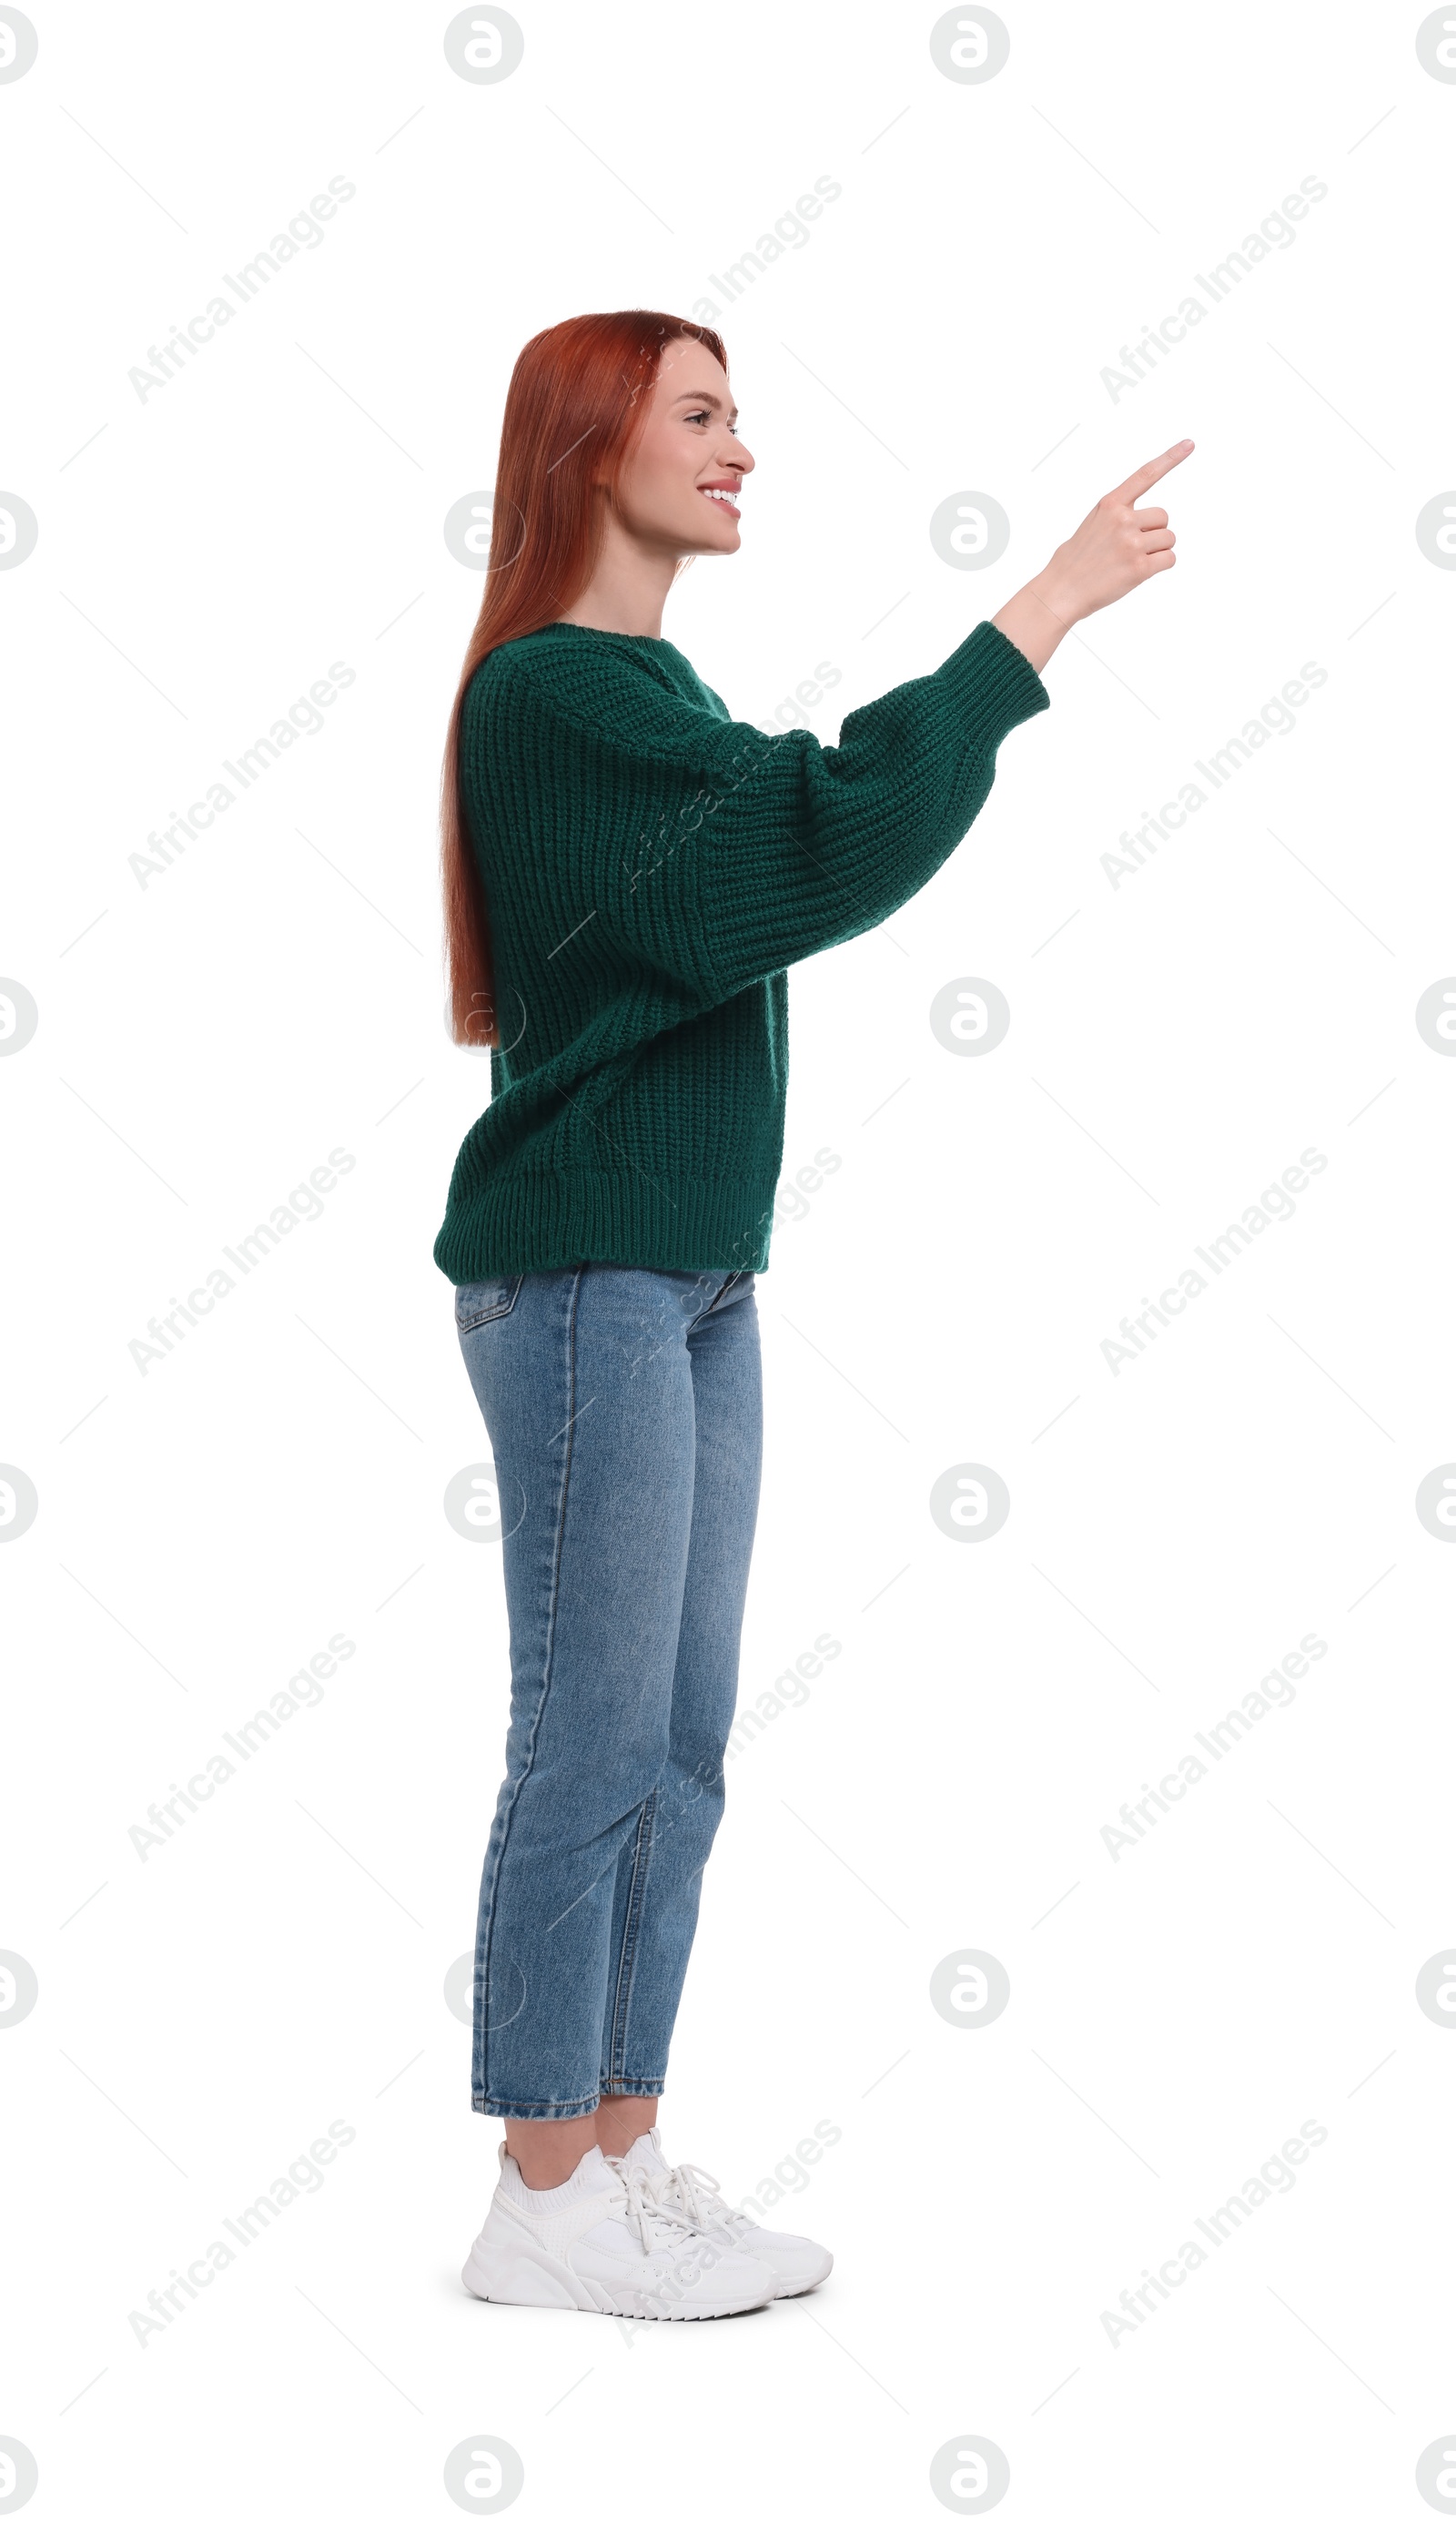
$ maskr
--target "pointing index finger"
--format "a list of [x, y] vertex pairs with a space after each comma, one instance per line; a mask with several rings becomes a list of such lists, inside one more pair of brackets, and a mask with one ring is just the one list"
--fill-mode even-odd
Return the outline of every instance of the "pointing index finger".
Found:
[[1193, 450], [1194, 441], [1186, 438], [1157, 457], [1151, 459], [1132, 474], [1111, 495], [1114, 500], [1133, 502]]

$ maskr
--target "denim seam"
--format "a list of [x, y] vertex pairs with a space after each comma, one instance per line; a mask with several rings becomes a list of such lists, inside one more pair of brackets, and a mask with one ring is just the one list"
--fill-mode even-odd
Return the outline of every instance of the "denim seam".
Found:
[[511, 1295], [505, 1303], [491, 1306], [462, 1318], [457, 1304], [455, 1318], [457, 1331], [464, 1334], [488, 1322], [505, 1318], [513, 1309], [520, 1291], [524, 1274], [517, 1274]]
[[630, 2034], [630, 2014], [641, 1912], [645, 1901], [646, 1881], [650, 1865], [656, 1807], [656, 1788], [643, 1801], [635, 1842], [611, 2026], [609, 2065], [614, 2078], [620, 2074]]
[[487, 2115], [533, 2119], [568, 2119], [590, 2115], [596, 2109], [600, 2096], [595, 2094], [588, 2098], [565, 2102], [532, 2103], [521, 2105], [483, 2092], [473, 2097], [473, 2108]]
[[733, 1285], [747, 1274], [743, 1269], [729, 1273], [710, 1303], [698, 1318], [699, 1322], [708, 1318]]
[[[576, 1357], [576, 1321], [582, 1276], [587, 1264], [580, 1264], [573, 1280], [569, 1317], [567, 1449], [561, 1476], [545, 1645], [543, 1678], [533, 1715], [525, 1761], [507, 1805], [492, 1889], [490, 1925], [483, 1958], [485, 1998], [488, 2006], [491, 1981], [491, 1962], [498, 1903], [497, 1897], [507, 1852], [510, 1829], [523, 1786], [532, 1773], [540, 1727], [550, 1687], [561, 1559], [570, 1473], [574, 1450]], [[487, 2042], [482, 2042], [482, 2061], [487, 2087], [490, 2081]]]

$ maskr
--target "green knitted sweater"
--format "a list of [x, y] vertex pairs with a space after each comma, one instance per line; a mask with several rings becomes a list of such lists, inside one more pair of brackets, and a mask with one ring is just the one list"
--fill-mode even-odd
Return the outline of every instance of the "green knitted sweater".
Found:
[[787, 966], [872, 928], [923, 887], [963, 838], [991, 789], [1000, 739], [1051, 700], [1024, 655], [986, 620], [935, 670], [850, 713], [832, 748], [800, 726], [773, 736], [734, 719], [672, 641], [557, 622], [493, 649], [472, 677], [461, 714], [461, 795], [490, 911], [500, 1046], [491, 1053], [492, 1101], [459, 1147], [433, 1258], [454, 1284], [589, 1260], [688, 1271], [767, 1269], [775, 1194], [782, 1161], [787, 1064]]

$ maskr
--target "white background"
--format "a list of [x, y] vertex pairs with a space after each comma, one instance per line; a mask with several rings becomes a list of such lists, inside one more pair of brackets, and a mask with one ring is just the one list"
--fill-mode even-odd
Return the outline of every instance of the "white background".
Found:
[[[1456, 966], [1448, 735], [1454, 577], [1417, 547], [1416, 515], [1452, 485], [1449, 290], [1455, 93], [1417, 59], [1418, 9], [1016, 8], [1000, 75], [956, 83], [931, 59], [932, 10], [521, 8], [525, 60], [496, 85], [452, 72], [440, 10], [37, 6], [37, 63], [0, 92], [11, 378], [0, 484], [36, 513], [36, 550], [0, 580], [13, 839], [1, 970], [38, 1004], [34, 1041], [4, 1062], [9, 1357], [0, 1454], [35, 1483], [37, 1518], [0, 1557], [13, 1640], [3, 1943], [37, 1974], [37, 2004], [6, 2032], [13, 2293], [0, 2426], [39, 2462], [35, 2513], [447, 2515], [444, 2460], [476, 2428], [519, 2452], [524, 2513], [934, 2514], [930, 2460], [962, 2429], [1005, 2452], [1009, 2516], [1419, 2515], [1416, 2459], [1454, 2420], [1450, 2035], [1415, 2002], [1417, 1969], [1456, 1942], [1450, 1820], [1452, 1550], [1416, 1518], [1417, 1483], [1456, 1454], [1450, 1303], [1452, 1063], [1420, 1038], [1416, 1001]], [[824, 1146], [840, 1165], [781, 1212], [761, 1282], [767, 1470], [742, 1657], [745, 1704], [826, 1630], [843, 1652], [733, 1762], [663, 2111], [670, 2145], [746, 2195], [823, 2119], [842, 2132], [777, 2220], [837, 2253], [822, 2292], [743, 2321], [667, 2328], [487, 2310], [457, 2279], [495, 2172], [444, 1979], [468, 1945], [505, 1730], [506, 1634], [497, 1560], [446, 1522], [446, 1481], [489, 1454], [430, 1246], [488, 1072], [446, 1037], [434, 814], [444, 721], [484, 582], [446, 549], [446, 511], [490, 484], [508, 372], [531, 333], [586, 308], [717, 309], [755, 471], [737, 558], [687, 572], [664, 626], [739, 717], [762, 720], [824, 658], [843, 672], [813, 727], [938, 663], [1134, 465], [1188, 433], [1198, 451], [1166, 484], [1179, 565], [1064, 642], [965, 845], [890, 923], [794, 971], [785, 1184]], [[143, 1862], [127, 1834], [337, 1631], [357, 1650], [285, 1730]], [[355, 674], [322, 724], [145, 885], [130, 859], [337, 660]], [[1236, 1750], [1116, 1862], [1101, 1833], [1310, 1631], [1329, 1651]], [[128, 2320], [336, 2119], [356, 2132], [324, 2179], [143, 2346]], [[140, 399], [127, 375], [337, 175], [354, 198], [166, 387]], [[356, 1160], [307, 1222], [145, 1374], [128, 1345], [339, 1146]], [[1101, 860], [1311, 660], [1329, 679], [1138, 874], [1113, 885]], [[1311, 1146], [1327, 1166], [1157, 1342], [1113, 1375], [1101, 1345]], [[1297, 2177], [1116, 2344], [1102, 2319], [1311, 2118], [1328, 2132]], [[1145, 381], [1112, 397], [1101, 375], [1309, 176], [1328, 194]], [[995, 981], [1012, 1021], [994, 1054], [954, 1057], [930, 1031], [930, 1001], [965, 975]], [[931, 1518], [933, 1482], [967, 1462], [997, 1469], [1012, 1500], [1001, 1533], [965, 1547]], [[1012, 1990], [996, 2024], [960, 2029], [929, 2002], [935, 1964], [966, 1947], [995, 1954]], [[979, 577], [936, 557], [932, 510], [979, 490], [1009, 512], [1010, 550]], [[822, 175], [841, 197], [730, 304], [713, 283]]]

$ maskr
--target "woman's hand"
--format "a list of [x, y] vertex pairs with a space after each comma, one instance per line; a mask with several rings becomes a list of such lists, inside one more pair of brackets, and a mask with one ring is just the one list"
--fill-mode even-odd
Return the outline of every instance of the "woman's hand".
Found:
[[1072, 625], [1117, 600], [1151, 576], [1175, 565], [1174, 537], [1162, 508], [1138, 509], [1134, 503], [1150, 487], [1192, 452], [1194, 442], [1188, 438], [1145, 465], [1100, 500], [1071, 537], [1057, 549], [1047, 566], [992, 619], [1039, 673]]

